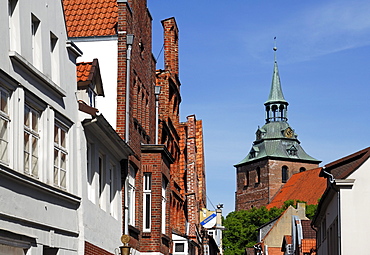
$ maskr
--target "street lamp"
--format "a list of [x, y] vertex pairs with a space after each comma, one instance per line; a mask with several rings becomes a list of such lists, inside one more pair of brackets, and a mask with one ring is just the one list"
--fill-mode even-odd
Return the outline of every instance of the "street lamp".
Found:
[[131, 248], [128, 243], [129, 243], [130, 237], [129, 235], [123, 235], [122, 234], [121, 241], [123, 244], [123, 245], [119, 247], [120, 253], [120, 255], [130, 255], [130, 252]]

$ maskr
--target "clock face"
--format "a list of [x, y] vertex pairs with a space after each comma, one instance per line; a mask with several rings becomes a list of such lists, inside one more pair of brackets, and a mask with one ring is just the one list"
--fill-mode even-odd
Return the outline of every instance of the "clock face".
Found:
[[289, 126], [288, 128], [284, 130], [284, 136], [288, 138], [292, 138], [294, 134], [294, 132]]

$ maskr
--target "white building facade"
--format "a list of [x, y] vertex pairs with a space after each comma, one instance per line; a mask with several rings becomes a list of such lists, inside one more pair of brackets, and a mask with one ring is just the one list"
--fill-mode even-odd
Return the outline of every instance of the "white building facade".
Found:
[[[0, 213], [0, 255], [54, 255], [87, 254], [96, 247], [112, 254], [119, 245], [122, 232], [122, 187], [121, 178], [127, 169], [122, 168], [131, 150], [102, 115], [95, 112], [91, 113], [81, 110], [82, 103], [78, 97], [81, 93], [77, 93], [76, 70], [76, 58], [82, 54], [78, 47], [68, 40], [62, 1], [40, 1], [9, 0], [0, 2], [0, 33], [2, 37], [0, 41]], [[85, 104], [92, 109], [96, 109], [90, 105]]]
[[368, 211], [366, 200], [370, 195], [370, 187], [368, 183], [370, 179], [370, 147], [326, 165], [319, 175], [325, 176], [328, 180], [329, 185], [319, 204], [318, 211], [313, 221], [313, 225], [317, 230], [317, 255], [332, 254], [367, 254], [365, 245], [368, 240], [370, 224], [367, 219]]
[[77, 211], [80, 206], [79, 181], [76, 158], [71, 155], [77, 155], [77, 147], [75, 142], [78, 137], [75, 127], [78, 117], [78, 105], [74, 94], [76, 90], [75, 60], [79, 52], [67, 39], [62, 6], [61, 1], [33, 1], [9, 0], [0, 2], [0, 32], [2, 36], [0, 43], [0, 89], [1, 93], [0, 176], [0, 254], [77, 254], [79, 232]]

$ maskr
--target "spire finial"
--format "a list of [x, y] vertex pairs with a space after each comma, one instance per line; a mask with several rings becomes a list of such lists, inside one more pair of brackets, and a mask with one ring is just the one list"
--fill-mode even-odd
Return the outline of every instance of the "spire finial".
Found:
[[276, 63], [276, 53], [277, 49], [276, 42], [276, 35], [274, 38], [274, 48], [273, 46], [274, 54], [274, 60]]

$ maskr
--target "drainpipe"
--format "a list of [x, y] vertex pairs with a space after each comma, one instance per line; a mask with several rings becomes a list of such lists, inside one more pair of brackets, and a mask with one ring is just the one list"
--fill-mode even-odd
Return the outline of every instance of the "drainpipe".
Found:
[[127, 48], [126, 73], [126, 98], [125, 119], [125, 139], [128, 144], [129, 142], [129, 127], [130, 115], [129, 111], [130, 101], [130, 67], [131, 53], [134, 36], [133, 34], [128, 34], [126, 37]]
[[155, 86], [155, 93], [154, 91], [155, 97], [155, 116], [156, 120], [155, 133], [155, 144], [158, 145], [158, 132], [159, 110], [159, 96], [161, 88], [160, 86]]
[[[126, 59], [126, 97], [125, 118], [125, 137], [126, 143], [129, 143], [129, 134], [130, 112], [129, 114], [130, 106], [130, 69], [131, 53], [134, 36], [133, 34], [128, 34], [126, 37], [127, 50]], [[130, 169], [129, 168], [129, 160], [127, 160], [127, 173], [125, 182], [124, 195], [124, 209], [125, 207], [124, 214], [125, 214], [124, 219], [124, 234], [127, 235], [129, 234], [128, 227], [128, 199], [127, 182]]]

